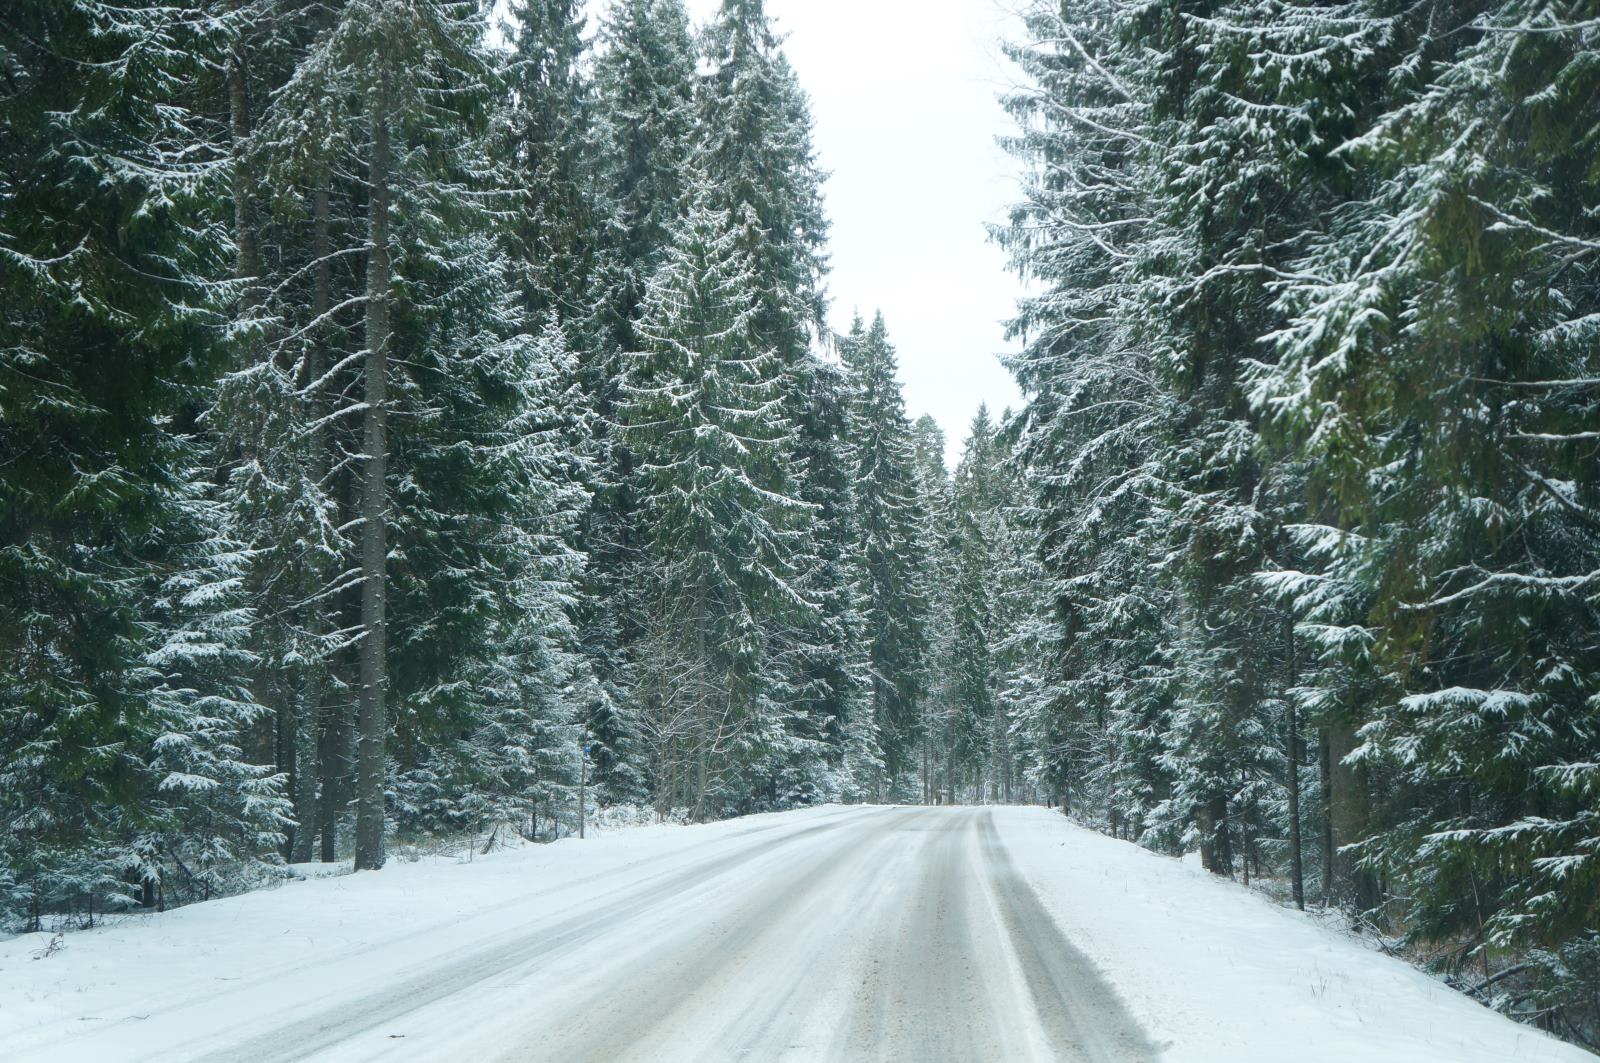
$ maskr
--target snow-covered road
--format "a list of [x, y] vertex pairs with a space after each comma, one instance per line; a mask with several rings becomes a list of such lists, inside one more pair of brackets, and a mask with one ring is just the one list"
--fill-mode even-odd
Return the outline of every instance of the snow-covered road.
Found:
[[443, 1060], [610, 1061], [615, 1060], [1208, 1061], [1578, 1062], [1592, 1057], [1493, 1015], [1399, 962], [1195, 869], [1077, 829], [1044, 809], [884, 808], [821, 808], [690, 828], [661, 826], [460, 861], [397, 862], [381, 873], [309, 881], [67, 936], [64, 948], [45, 956], [43, 934], [0, 943], [0, 1060]]

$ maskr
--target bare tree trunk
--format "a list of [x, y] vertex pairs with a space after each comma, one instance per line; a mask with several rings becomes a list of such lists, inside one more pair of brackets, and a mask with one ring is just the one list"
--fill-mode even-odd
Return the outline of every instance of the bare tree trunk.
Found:
[[928, 805], [933, 803], [931, 790], [932, 786], [930, 772], [930, 752], [931, 738], [928, 713], [925, 709], [923, 716], [922, 755], [922, 796], [924, 805]]
[[1301, 741], [1298, 708], [1293, 691], [1298, 679], [1298, 665], [1293, 616], [1286, 618], [1288, 673], [1285, 694], [1287, 710], [1287, 787], [1292, 895], [1297, 907], [1303, 911], [1305, 907], [1304, 875], [1300, 794]]
[[1228, 820], [1228, 800], [1222, 796], [1212, 796], [1195, 811], [1202, 839], [1200, 848], [1202, 864], [1206, 870], [1221, 876], [1232, 876], [1234, 868], [1234, 854]]
[[[331, 800], [327, 770], [322, 758], [327, 754], [326, 694], [329, 685], [324, 676], [309, 668], [301, 687], [301, 717], [300, 783], [294, 795], [295, 815], [300, 824], [296, 836], [293, 859], [300, 863], [311, 861], [317, 825], [327, 826], [322, 806]], [[328, 430], [322, 425], [323, 397], [316, 384], [327, 366], [322, 330], [312, 336], [305, 363], [306, 411], [313, 424], [310, 477], [321, 486], [330, 469]], [[320, 177], [313, 201], [313, 231], [314, 283], [311, 312], [313, 320], [321, 320], [331, 306], [331, 266], [330, 207], [327, 175]], [[309, 621], [318, 628], [327, 627], [318, 617]]]
[[318, 701], [321, 685], [309, 673], [301, 681], [296, 692], [298, 724], [295, 737], [297, 771], [291, 793], [297, 826], [294, 830], [289, 858], [295, 863], [311, 862], [319, 819], [319, 766], [317, 762], [320, 732], [318, 723], [320, 716]]
[[379, 869], [384, 864], [384, 788], [386, 724], [386, 647], [387, 461], [386, 399], [391, 271], [388, 228], [389, 190], [389, 122], [386, 73], [381, 70], [370, 104], [372, 139], [369, 173], [369, 223], [370, 243], [367, 274], [364, 439], [364, 465], [361, 500], [362, 537], [361, 564], [362, 572], [359, 719], [355, 869]]
[[346, 702], [331, 701], [323, 706], [318, 735], [318, 759], [322, 782], [318, 806], [320, 842], [319, 859], [326, 864], [338, 860], [337, 847], [339, 823], [348, 801], [347, 782], [349, 771], [349, 733]]
[[[715, 741], [710, 734], [711, 726], [707, 710], [711, 691], [707, 690], [697, 698], [695, 747], [696, 751], [694, 815], [695, 822], [703, 821], [707, 783], [708, 749]], [[707, 637], [710, 595], [703, 583], [696, 586], [694, 602], [695, 631], [694, 648], [696, 667], [712, 672], [709, 656]], [[695, 550], [702, 555], [709, 551], [703, 527], [696, 532]], [[722, 676], [731, 696], [732, 674]]]
[[1328, 728], [1322, 727], [1318, 735], [1319, 785], [1319, 802], [1321, 814], [1322, 899], [1324, 905], [1332, 905], [1334, 898], [1334, 849], [1332, 825], [1332, 776]]
[[[257, 698], [271, 715], [274, 726], [274, 763], [276, 771], [287, 776], [289, 791], [293, 795], [298, 780], [297, 771], [295, 717], [292, 693], [285, 691], [282, 684], [269, 675], [258, 675], [256, 682]], [[306, 828], [298, 823], [286, 831], [279, 853], [286, 859], [291, 857], [296, 838]]]
[[245, 306], [254, 306], [258, 299], [260, 272], [259, 246], [254, 219], [255, 175], [247, 144], [251, 131], [248, 84], [244, 66], [243, 43], [236, 43], [228, 59], [226, 73], [234, 170], [233, 179], [234, 225], [237, 277], [250, 282], [243, 297]]

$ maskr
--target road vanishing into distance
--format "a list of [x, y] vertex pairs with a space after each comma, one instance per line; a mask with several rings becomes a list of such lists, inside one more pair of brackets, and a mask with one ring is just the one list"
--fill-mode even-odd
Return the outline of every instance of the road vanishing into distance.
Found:
[[476, 915], [456, 926], [434, 924], [323, 968], [276, 972], [247, 993], [260, 1004], [246, 1021], [222, 1021], [240, 1002], [209, 1008], [204, 994], [139, 1015], [141, 1021], [59, 1044], [50, 1059], [196, 1059], [219, 1063], [273, 1063], [292, 1060], [690, 1061], [1047, 1061], [1126, 1063], [1155, 1059], [1155, 1050], [1093, 968], [1063, 935], [1019, 873], [985, 808], [878, 808], [836, 809], [791, 820], [772, 816], [745, 830], [570, 883], [556, 894]]

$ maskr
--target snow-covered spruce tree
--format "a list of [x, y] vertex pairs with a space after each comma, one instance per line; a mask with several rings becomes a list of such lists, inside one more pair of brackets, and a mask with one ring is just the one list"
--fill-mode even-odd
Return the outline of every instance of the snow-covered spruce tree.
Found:
[[781, 49], [781, 41], [760, 0], [726, 0], [704, 31], [701, 43], [705, 66], [696, 97], [701, 160], [712, 181], [715, 203], [745, 226], [744, 246], [753, 264], [757, 297], [756, 332], [778, 357], [786, 380], [780, 389], [783, 417], [795, 427], [798, 448], [784, 455], [793, 477], [793, 497], [829, 517], [812, 527], [816, 551], [797, 561], [797, 585], [815, 588], [818, 609], [769, 617], [775, 665], [775, 696], [787, 705], [788, 748], [754, 767], [749, 783], [753, 793], [777, 798], [780, 777], [808, 770], [793, 759], [812, 760], [818, 751], [808, 737], [818, 732], [816, 713], [838, 716], [849, 692], [839, 685], [851, 648], [841, 643], [851, 619], [835, 560], [848, 550], [845, 525], [831, 516], [839, 511], [837, 471], [828, 461], [830, 411], [813, 408], [828, 390], [817, 385], [830, 372], [820, 362], [815, 340], [823, 331], [826, 220], [822, 212], [820, 172], [812, 148], [809, 103]]
[[757, 329], [761, 301], [756, 264], [748, 251], [751, 225], [715, 206], [715, 184], [697, 173], [688, 212], [677, 225], [667, 259], [651, 282], [638, 327], [646, 349], [630, 355], [621, 411], [628, 445], [638, 456], [635, 476], [644, 529], [642, 576], [647, 592], [644, 631], [634, 667], [634, 689], [649, 740], [658, 809], [687, 808], [698, 818], [734, 809], [746, 798], [744, 770], [784, 739], [784, 706], [775, 702], [768, 633], [773, 615], [816, 608], [795, 587], [795, 560], [804, 554], [810, 510], [792, 498], [785, 459], [794, 429], [782, 415], [783, 363]]
[[807, 356], [783, 383], [797, 418], [789, 455], [800, 500], [811, 508], [807, 551], [797, 562], [796, 591], [816, 608], [786, 611], [774, 636], [775, 673], [786, 687], [779, 695], [786, 707], [786, 743], [761, 769], [756, 777], [765, 788], [764, 803], [773, 807], [837, 794], [840, 787], [853, 794], [873, 781], [844, 763], [853, 721], [871, 713], [866, 701], [864, 633], [857, 606], [852, 553], [856, 542], [852, 471], [848, 441], [850, 380], [843, 366]]
[[[1018, 424], [1059, 639], [1056, 687], [1028, 711], [1055, 785], [1078, 785], [1149, 841], [1200, 845], [1214, 870], [1252, 869], [1261, 834], [1296, 868], [1300, 820], [1315, 831], [1326, 896], [1369, 909], [1391, 898], [1415, 938], [1456, 943], [1489, 966], [1494, 949], [1539, 942], [1581, 953], [1593, 932], [1593, 787], [1585, 755], [1593, 717], [1593, 467], [1581, 451], [1593, 434], [1592, 180], [1593, 10], [1582, 4], [1239, 3], [1184, 7], [1038, 6], [1018, 59], [1037, 87], [1009, 101], [1024, 127], [1014, 146], [1035, 168], [1028, 199], [1002, 236], [1020, 268], [1045, 285], [1017, 319], [1029, 342], [1015, 366], [1030, 400]], [[1305, 810], [1303, 727], [1319, 731], [1320, 787]]]
[[995, 512], [998, 506], [990, 456], [994, 441], [993, 426], [986, 407], [979, 406], [954, 478], [950, 534], [952, 569], [946, 576], [951, 586], [951, 629], [949, 657], [945, 660], [953, 710], [950, 739], [951, 769], [967, 792], [980, 788], [996, 746], [994, 728], [997, 715], [992, 647], [997, 634], [991, 593], [996, 561], [993, 539]]
[[598, 793], [617, 801], [639, 800], [648, 794], [639, 735], [630, 716], [629, 663], [641, 626], [638, 520], [632, 489], [633, 456], [617, 426], [623, 358], [640, 346], [634, 329], [647, 283], [664, 258], [672, 226], [683, 208], [686, 171], [682, 163], [693, 153], [695, 53], [688, 17], [679, 0], [622, 0], [608, 8], [601, 21], [594, 70], [594, 112], [598, 136], [596, 218], [601, 219], [595, 267], [600, 332], [583, 359], [594, 428], [595, 468], [591, 505], [583, 520], [580, 543], [589, 560], [576, 615], [580, 637], [594, 675], [593, 697], [584, 715], [591, 739]]
[[267, 0], [239, 6], [231, 18], [235, 29], [222, 73], [229, 115], [235, 256], [234, 357], [204, 418], [230, 535], [239, 541], [248, 560], [240, 576], [243, 591], [256, 608], [250, 638], [255, 655], [254, 697], [272, 713], [251, 745], [288, 782], [296, 822], [288, 829], [284, 855], [302, 861], [311, 859], [319, 827], [324, 831], [323, 857], [334, 858], [339, 785], [346, 773], [349, 693], [336, 668], [349, 643], [339, 597], [350, 581], [349, 548], [340, 511], [352, 419], [331, 417], [327, 370], [351, 352], [348, 330], [360, 307], [335, 313], [336, 294], [354, 291], [352, 263], [333, 254], [334, 230], [355, 223], [355, 188], [329, 171], [326, 144], [313, 153], [257, 137], [258, 121], [331, 18], [328, 9], [303, 9]]
[[1005, 799], [1037, 801], [1049, 791], [1038, 785], [1039, 772], [1048, 759], [1039, 743], [1041, 714], [1050, 711], [1057, 683], [1051, 651], [1059, 643], [1050, 608], [1049, 582], [1046, 578], [1037, 551], [1037, 512], [1020, 465], [1015, 458], [1017, 420], [1008, 409], [1000, 421], [995, 450], [1005, 488], [1006, 505], [1000, 517], [999, 554], [993, 596], [1000, 621], [1000, 635], [995, 648], [999, 665], [998, 692], [1007, 730], [1001, 778], [1010, 789]]
[[945, 463], [946, 437], [936, 421], [926, 413], [911, 425], [911, 443], [920, 522], [915, 534], [925, 560], [923, 590], [927, 649], [926, 688], [919, 704], [918, 753], [924, 804], [954, 799], [954, 781], [950, 771], [950, 725], [953, 718], [949, 663], [954, 629], [950, 581], [943, 575], [954, 571], [951, 529], [953, 510], [952, 487]]
[[487, 136], [497, 91], [480, 5], [429, 0], [351, 0], [276, 96], [256, 135], [280, 157], [319, 159], [332, 171], [358, 173], [366, 182], [361, 221], [331, 253], [358, 257], [365, 281], [342, 302], [360, 309], [358, 354], [328, 368], [327, 389], [345, 398], [328, 415], [361, 420], [360, 448], [351, 455], [360, 490], [349, 513], [358, 541], [359, 598], [357, 693], [356, 860], [365, 869], [383, 863], [385, 774], [391, 751], [403, 781], [397, 796], [405, 811], [425, 817], [432, 780], [449, 775], [450, 737], [470, 730], [482, 705], [472, 680], [500, 651], [490, 640], [518, 582], [504, 578], [529, 563], [503, 529], [516, 526], [527, 505], [521, 434], [530, 367], [522, 313], [496, 233], [507, 196], [487, 160]]
[[232, 870], [270, 854], [283, 819], [277, 781], [244, 763], [237, 744], [258, 709], [246, 692], [233, 550], [214, 516], [191, 431], [203, 388], [226, 362], [222, 313], [231, 254], [222, 208], [226, 174], [222, 129], [204, 117], [191, 87], [222, 52], [229, 27], [195, 6], [135, 3], [116, 6], [53, 0], [12, 5], [1, 29], [0, 276], [8, 301], [0, 331], [0, 768], [0, 921], [37, 926], [45, 912], [93, 913], [138, 899], [153, 902], [221, 887]]
[[859, 608], [869, 645], [869, 697], [885, 760], [884, 794], [892, 793], [912, 769], [921, 721], [919, 704], [927, 688], [927, 652], [926, 549], [921, 537], [924, 521], [910, 432], [896, 371], [895, 357], [881, 313], [869, 328], [858, 319], [840, 345], [841, 356], [850, 373], [849, 435], [855, 492]]
[[[571, 546], [577, 515], [587, 503], [588, 455], [577, 443], [586, 410], [564, 335], [553, 322], [530, 336], [507, 277], [515, 272], [499, 250], [493, 214], [480, 205], [498, 199], [498, 189], [473, 178], [489, 168], [478, 141], [456, 147], [463, 171], [441, 173], [442, 180], [461, 182], [447, 200], [436, 186], [421, 190], [439, 214], [417, 210], [405, 234], [416, 254], [402, 265], [406, 296], [398, 305], [395, 348], [408, 354], [395, 377], [405, 432], [394, 440], [393, 550], [389, 570], [393, 606], [391, 671], [396, 813], [411, 827], [480, 826], [475, 803], [519, 823], [520, 812], [544, 807], [547, 817], [576, 774], [577, 737], [569, 692], [586, 678], [582, 662], [572, 658], [568, 609], [581, 563]], [[484, 730], [503, 733], [513, 740], [485, 748]]]
[[1314, 4], [1275, 14], [1255, 4], [1215, 4], [1136, 19], [1125, 30], [1126, 46], [1160, 58], [1132, 69], [1124, 83], [1142, 87], [1151, 118], [1143, 134], [1153, 146], [1140, 170], [1150, 214], [1139, 235], [1146, 253], [1137, 268], [1142, 342], [1149, 346], [1157, 383], [1171, 403], [1159, 453], [1160, 507], [1167, 527], [1161, 555], [1182, 606], [1171, 634], [1175, 704], [1166, 738], [1175, 786], [1160, 815], [1200, 848], [1207, 865], [1221, 873], [1258, 866], [1257, 838], [1282, 833], [1279, 794], [1288, 775], [1283, 696], [1287, 673], [1289, 619], [1253, 577], [1275, 560], [1283, 525], [1294, 517], [1299, 500], [1273, 472], [1244, 393], [1245, 369], [1271, 351], [1262, 339], [1282, 324], [1273, 291], [1289, 261], [1313, 234], [1332, 198], [1316, 178], [1350, 114], [1324, 102], [1341, 88], [1359, 44], [1339, 37], [1339, 13]]
[[781, 49], [781, 41], [765, 12], [763, 0], [725, 0], [705, 31], [701, 45], [707, 69], [698, 86], [697, 103], [701, 163], [712, 180], [714, 205], [743, 221], [748, 213], [745, 250], [752, 260], [759, 305], [755, 327], [789, 367], [799, 362], [822, 318], [827, 224], [822, 211], [820, 172], [812, 148], [809, 103]]
[[1031, 790], [1033, 715], [1026, 710], [1038, 706], [1031, 684], [1041, 663], [1035, 620], [1044, 614], [1032, 532], [1020, 524], [1022, 485], [1009, 458], [1008, 441], [984, 405], [979, 408], [954, 477], [947, 477], [942, 466], [943, 437], [928, 417], [913, 427], [922, 492], [933, 525], [921, 535], [929, 558], [929, 571], [941, 575], [928, 581], [929, 687], [923, 703], [925, 772], [948, 795], [1005, 802]]
[[[567, 442], [589, 498], [586, 511], [570, 535], [573, 547], [591, 557], [568, 609], [586, 660], [577, 686], [586, 745], [592, 748], [600, 793], [620, 801], [643, 797], [626, 710], [626, 642], [637, 629], [630, 577], [633, 559], [626, 542], [633, 523], [626, 452], [614, 430], [622, 351], [631, 348], [631, 338], [620, 335], [614, 242], [621, 222], [610, 186], [614, 164], [607, 110], [612, 101], [601, 98], [587, 37], [584, 5], [564, 0], [531, 0], [511, 6], [508, 33], [512, 40], [492, 154], [500, 181], [510, 183], [516, 195], [510, 217], [502, 225], [508, 256], [517, 275], [529, 332], [559, 328], [569, 349], [582, 355], [568, 361]], [[693, 69], [684, 75], [685, 108]]]
[[[395, 687], [408, 695], [396, 705], [394, 809], [401, 826], [419, 830], [488, 830], [505, 823], [530, 838], [573, 818], [582, 722], [577, 715], [591, 677], [569, 621], [582, 562], [569, 543], [587, 500], [581, 452], [572, 448], [572, 420], [582, 412], [573, 382], [573, 358], [558, 327], [549, 324], [536, 338], [506, 331], [506, 322], [480, 316], [471, 334], [444, 334], [424, 347], [430, 371], [413, 376], [436, 416], [419, 416], [416, 430], [397, 449], [397, 460], [413, 472], [397, 497], [397, 539], [405, 545], [395, 567]], [[436, 309], [453, 292], [468, 322], [493, 306], [515, 320], [501, 272], [488, 269], [433, 290]], [[481, 253], [492, 263], [492, 235], [481, 234]]]
[[607, 293], [605, 311], [616, 350], [635, 350], [633, 324], [641, 308], [647, 284], [664, 257], [673, 225], [683, 207], [687, 173], [682, 162], [694, 152], [696, 57], [688, 16], [680, 0], [614, 0], [601, 22], [594, 76], [595, 109], [601, 145], [600, 178], [604, 208], [612, 228], [603, 243], [601, 257]]
[[506, 226], [526, 312], [535, 320], [560, 321], [571, 342], [589, 338], [595, 327], [593, 271], [598, 227], [595, 219], [596, 141], [594, 97], [585, 63], [584, 18], [576, 0], [520, 0], [511, 6], [508, 29], [513, 43], [502, 74], [506, 104], [497, 120], [495, 161], [499, 179], [514, 188], [517, 208]]
[[1595, 10], [1587, 3], [1438, 4], [1396, 13], [1365, 5], [1390, 33], [1390, 59], [1417, 72], [1344, 153], [1368, 180], [1362, 197], [1302, 259], [1282, 301], [1294, 320], [1278, 339], [1282, 361], [1259, 375], [1256, 399], [1309, 456], [1335, 516], [1318, 566], [1297, 588], [1306, 596], [1339, 597], [1354, 606], [1326, 641], [1328, 655], [1367, 674], [1370, 698], [1352, 707], [1352, 766], [1387, 782], [1381, 795], [1394, 811], [1368, 817], [1360, 857], [1406, 899], [1408, 923], [1419, 938], [1464, 938], [1489, 968], [1491, 943], [1582, 941], [1596, 930], [1595, 653], [1596, 503], [1592, 445], [1595, 403], [1594, 194]]
[[248, 740], [269, 713], [254, 697], [250, 681], [260, 674], [253, 629], [259, 613], [242, 589], [248, 553], [227, 537], [231, 524], [225, 503], [213, 499], [211, 450], [190, 439], [187, 454], [178, 456], [175, 470], [187, 481], [180, 508], [163, 531], [178, 545], [173, 564], [155, 565], [150, 609], [161, 643], [145, 656], [157, 729], [150, 741], [149, 766], [157, 780], [155, 798], [148, 807], [121, 813], [131, 838], [125, 857], [142, 888], [141, 902], [158, 907], [203, 900], [261, 881], [271, 870], [269, 857], [294, 827], [287, 779], [249, 755]]
[[949, 652], [941, 656], [955, 713], [953, 750], [970, 783], [992, 801], [1010, 801], [1019, 784], [1014, 746], [1017, 704], [1003, 695], [1021, 658], [1013, 638], [1034, 604], [1025, 582], [1023, 555], [1033, 544], [1016, 526], [1018, 484], [997, 425], [985, 406], [979, 407], [953, 481], [949, 523], [950, 575], [947, 581], [952, 608]]
[[1255, 577], [1290, 556], [1282, 528], [1302, 513], [1298, 479], [1258, 444], [1257, 415], [1246, 402], [1245, 371], [1273, 353], [1265, 338], [1283, 323], [1275, 288], [1342, 193], [1329, 154], [1357, 112], [1337, 94], [1367, 72], [1377, 33], [1343, 6], [1216, 3], [1181, 9], [1090, 7], [1066, 15], [1042, 6], [1034, 12], [1034, 44], [1015, 53], [1039, 88], [1010, 101], [1024, 128], [1014, 147], [1040, 167], [1030, 198], [1003, 237], [1023, 269], [1048, 282], [1046, 293], [1026, 303], [1016, 325], [1032, 342], [1015, 366], [1032, 400], [1019, 425], [1023, 458], [1036, 472], [1048, 570], [1066, 575], [1059, 607], [1065, 651], [1085, 658], [1064, 668], [1067, 701], [1097, 707], [1079, 717], [1093, 727], [1048, 743], [1063, 752], [1080, 746], [1086, 759], [1069, 773], [1110, 795], [1109, 817], [1200, 848], [1208, 866], [1223, 873], [1259, 856], [1256, 838], [1296, 831], [1281, 796], [1298, 776], [1299, 747], [1286, 712], [1294, 651], [1287, 613]]
[[1170, 577], [1156, 562], [1162, 527], [1153, 517], [1163, 488], [1157, 459], [1169, 409], [1140, 325], [1137, 261], [1151, 209], [1138, 165], [1150, 148], [1151, 113], [1145, 93], [1132, 82], [1138, 63], [1122, 44], [1119, 6], [1088, 4], [1069, 13], [1042, 3], [1027, 12], [1028, 40], [1009, 52], [1032, 85], [1004, 101], [1022, 129], [1007, 145], [1029, 167], [1025, 198], [996, 237], [1012, 256], [1014, 269], [1038, 285], [1038, 294], [1022, 301], [1011, 331], [1026, 342], [1010, 364], [1028, 401], [1016, 427], [1018, 457], [1026, 470], [1048, 607], [1033, 627], [1053, 674], [1034, 683], [1026, 709], [1033, 743], [1041, 752], [1035, 780], [1067, 808], [1088, 816], [1101, 815], [1151, 844], [1145, 820], [1170, 793], [1170, 777], [1159, 755], [1173, 696], [1163, 635], [1174, 607]]

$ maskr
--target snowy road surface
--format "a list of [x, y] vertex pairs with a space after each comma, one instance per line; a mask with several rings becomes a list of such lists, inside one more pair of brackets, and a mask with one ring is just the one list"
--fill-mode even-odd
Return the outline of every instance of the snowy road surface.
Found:
[[0, 943], [0, 1060], [462, 1060], [591, 1061], [633, 1060], [1180, 1061], [1590, 1062], [1594, 1058], [1497, 1017], [1395, 960], [1187, 866], [1075, 828], [1043, 809], [824, 808], [691, 828], [655, 827], [475, 859], [393, 863], [383, 872], [310, 881], [67, 936], [64, 949], [45, 955], [43, 934]]

